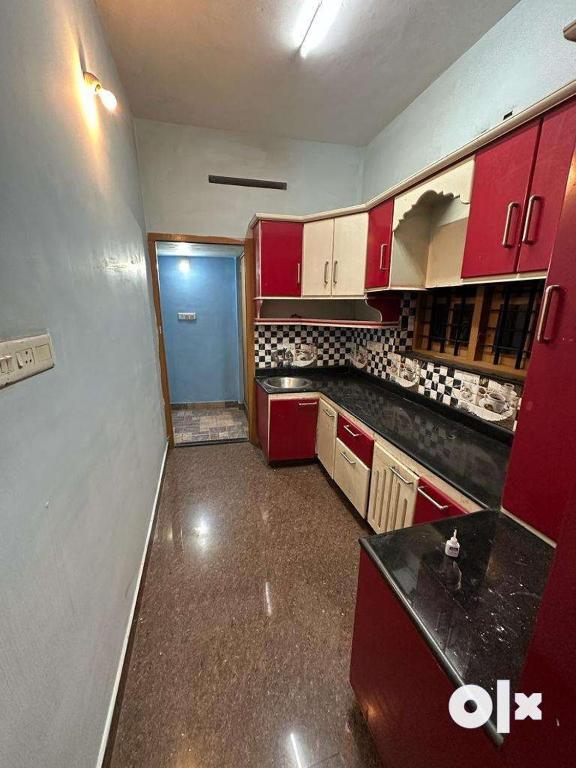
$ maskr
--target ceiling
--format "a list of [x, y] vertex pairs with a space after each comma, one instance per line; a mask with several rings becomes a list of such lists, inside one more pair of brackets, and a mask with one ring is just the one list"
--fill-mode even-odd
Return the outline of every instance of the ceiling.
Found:
[[343, 0], [341, 10], [323, 42], [305, 60], [300, 57], [295, 33], [301, 17], [316, 0], [115, 0], [96, 0], [133, 114], [138, 117], [197, 126], [358, 145], [364, 145], [518, 2], [513, 0]]
[[178, 242], [158, 241], [156, 247], [156, 252], [158, 256], [200, 257], [219, 257], [236, 258], [241, 255], [244, 249], [243, 246], [234, 245], [212, 244], [192, 243]]

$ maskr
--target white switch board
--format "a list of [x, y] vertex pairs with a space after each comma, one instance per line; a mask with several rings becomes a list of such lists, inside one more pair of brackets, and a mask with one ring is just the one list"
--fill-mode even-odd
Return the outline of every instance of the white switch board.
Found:
[[46, 333], [34, 336], [10, 340], [0, 341], [0, 388], [37, 374], [53, 367], [54, 363], [53, 347], [50, 335]]
[[179, 312], [177, 313], [178, 317], [178, 321], [195, 321], [196, 319], [196, 312]]

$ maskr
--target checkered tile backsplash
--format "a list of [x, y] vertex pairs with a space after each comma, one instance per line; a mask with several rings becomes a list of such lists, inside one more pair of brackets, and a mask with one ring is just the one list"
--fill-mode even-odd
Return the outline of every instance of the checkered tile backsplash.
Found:
[[290, 326], [275, 325], [273, 326], [257, 326], [255, 332], [255, 348], [256, 368], [271, 367], [277, 367], [277, 363], [273, 358], [274, 353], [283, 348], [295, 349], [305, 347], [311, 358], [311, 365], [323, 367], [345, 365], [349, 358], [349, 348], [350, 344], [349, 329], [330, 327], [315, 327], [300, 325]]

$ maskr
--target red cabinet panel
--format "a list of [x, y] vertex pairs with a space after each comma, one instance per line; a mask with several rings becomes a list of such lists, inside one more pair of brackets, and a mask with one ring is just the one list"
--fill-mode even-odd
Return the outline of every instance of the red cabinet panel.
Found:
[[268, 459], [268, 396], [266, 393], [260, 386], [256, 385], [257, 415], [257, 427], [259, 440], [266, 459]]
[[268, 457], [269, 461], [311, 459], [315, 457], [315, 449], [316, 429], [318, 410], [318, 399], [301, 398], [269, 399], [269, 418]]
[[456, 516], [466, 514], [466, 510], [424, 478], [420, 478], [417, 490], [417, 495], [413, 524], [433, 522], [440, 519], [452, 516]]
[[259, 296], [287, 296], [292, 297], [301, 295], [301, 280], [303, 224], [296, 222], [268, 221], [261, 221], [257, 227], [258, 231], [256, 248], [258, 267], [258, 284]]
[[428, 768], [439, 766], [475, 768], [493, 768], [501, 765], [501, 758], [487, 735], [482, 730], [466, 730], [455, 724], [449, 714], [448, 703], [454, 687], [402, 605], [366, 553], [361, 550], [351, 662], [350, 679], [357, 700], [371, 732], [384, 765], [393, 768]]
[[548, 269], [556, 235], [573, 151], [576, 139], [576, 102], [571, 102], [551, 112], [543, 120], [534, 171], [523, 229], [518, 266], [518, 272], [540, 271]]
[[338, 438], [367, 466], [371, 468], [372, 464], [374, 442], [372, 438], [347, 419], [340, 415], [338, 418], [337, 433]]
[[462, 278], [469, 278], [512, 273], [516, 270], [521, 232], [540, 127], [539, 120], [516, 131], [478, 152], [476, 156], [470, 211], [462, 269]]
[[393, 200], [388, 200], [369, 211], [369, 225], [368, 232], [365, 289], [384, 288], [389, 285], [393, 215]]
[[540, 329], [533, 347], [505, 484], [503, 504], [507, 510], [552, 538], [557, 539], [561, 520], [566, 510], [575, 481], [574, 458], [576, 454], [576, 411], [574, 394], [576, 374], [576, 273], [574, 253], [576, 238], [576, 152], [572, 158], [572, 165], [551, 261], [540, 318]]

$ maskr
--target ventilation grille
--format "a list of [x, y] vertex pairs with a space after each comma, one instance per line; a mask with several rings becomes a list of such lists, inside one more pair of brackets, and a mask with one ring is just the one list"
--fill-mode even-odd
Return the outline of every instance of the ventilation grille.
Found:
[[282, 190], [287, 190], [287, 183], [283, 182], [257, 179], [213, 175], [209, 175], [208, 178], [209, 183], [227, 185]]

